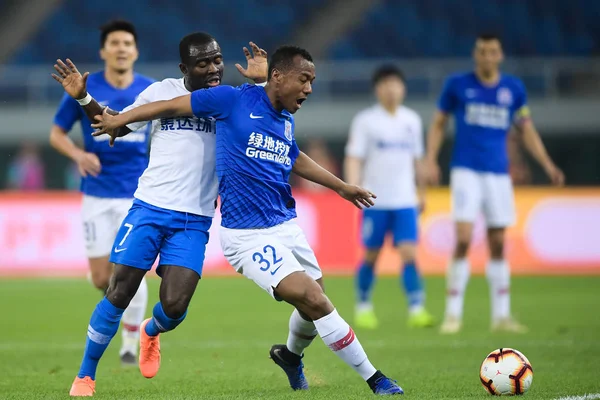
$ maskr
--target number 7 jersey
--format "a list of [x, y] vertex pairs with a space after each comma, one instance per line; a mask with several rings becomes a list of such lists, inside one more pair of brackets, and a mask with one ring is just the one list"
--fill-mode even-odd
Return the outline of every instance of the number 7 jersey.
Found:
[[[160, 208], [210, 217], [214, 217], [218, 187], [215, 166], [216, 128], [214, 119], [209, 117], [199, 118], [191, 115], [183, 117], [161, 119], [152, 121], [150, 158], [148, 166], [140, 178], [134, 197], [147, 203]], [[126, 111], [151, 102], [170, 99], [191, 93], [185, 87], [183, 78], [179, 79], [167, 79], [153, 84], [140, 94], [135, 103], [124, 110]], [[127, 126], [133, 130], [139, 126], [143, 126], [146, 122], [138, 122]]]

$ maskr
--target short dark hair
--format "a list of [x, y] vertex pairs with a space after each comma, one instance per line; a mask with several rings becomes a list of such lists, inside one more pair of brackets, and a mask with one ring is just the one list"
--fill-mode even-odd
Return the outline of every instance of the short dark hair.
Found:
[[276, 69], [280, 71], [285, 71], [289, 69], [293, 66], [294, 59], [296, 56], [300, 56], [304, 59], [310, 62], [313, 62], [313, 59], [310, 53], [306, 50], [297, 46], [289, 45], [278, 47], [272, 55], [269, 63], [268, 74], [268, 79], [270, 79], [272, 75], [273, 70]]
[[382, 80], [389, 77], [396, 77], [405, 83], [405, 76], [401, 69], [396, 66], [392, 64], [387, 64], [381, 66], [377, 68], [373, 74], [372, 79], [372, 85], [375, 86]]
[[101, 34], [100, 38], [100, 42], [101, 48], [103, 48], [109, 34], [116, 31], [124, 31], [132, 34], [137, 45], [137, 34], [135, 26], [131, 22], [124, 20], [112, 20], [105, 24], [100, 27]]
[[179, 45], [179, 49], [180, 59], [182, 63], [186, 64], [189, 60], [190, 55], [189, 52], [190, 47], [195, 46], [202, 46], [217, 40], [213, 36], [205, 32], [195, 32], [190, 34], [189, 34], [182, 38]]
[[496, 40], [500, 43], [502, 43], [502, 41], [499, 35], [496, 34], [491, 32], [484, 32], [486, 33], [481, 33], [477, 36], [477, 40], [487, 41], [491, 41]]

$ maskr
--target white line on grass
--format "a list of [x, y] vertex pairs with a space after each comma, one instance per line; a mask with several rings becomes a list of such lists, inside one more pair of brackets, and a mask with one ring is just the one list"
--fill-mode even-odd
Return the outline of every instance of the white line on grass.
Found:
[[593, 394], [587, 394], [579, 396], [573, 396], [561, 397], [554, 400], [589, 400], [600, 399], [600, 393], [597, 393]]

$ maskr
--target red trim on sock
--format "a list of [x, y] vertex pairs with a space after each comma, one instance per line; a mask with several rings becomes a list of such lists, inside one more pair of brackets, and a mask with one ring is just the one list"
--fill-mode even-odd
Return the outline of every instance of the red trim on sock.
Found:
[[505, 295], [509, 294], [510, 290], [509, 288], [502, 288], [498, 290], [497, 294], [500, 295]]
[[447, 291], [447, 295], [451, 297], [458, 296], [461, 294], [459, 290], [453, 289], [451, 289]]
[[338, 351], [343, 349], [348, 346], [353, 342], [355, 338], [355, 334], [351, 327], [350, 327], [347, 335], [341, 339], [335, 342], [328, 345], [329, 348], [334, 351]]
[[138, 332], [140, 328], [139, 326], [135, 325], [131, 325], [124, 323], [122, 323], [122, 325], [123, 329], [129, 332]]

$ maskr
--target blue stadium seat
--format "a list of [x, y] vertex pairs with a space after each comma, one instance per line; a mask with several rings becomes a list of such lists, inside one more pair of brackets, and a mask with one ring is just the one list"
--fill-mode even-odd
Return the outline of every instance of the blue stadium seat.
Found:
[[310, 14], [324, 4], [325, 0], [231, 0], [205, 0], [201, 1], [181, 0], [175, 3], [165, 0], [149, 0], [142, 6], [137, 2], [126, 2], [118, 0], [104, 0], [100, 2], [66, 0], [42, 26], [35, 36], [16, 54], [11, 63], [20, 64], [49, 63], [59, 57], [72, 57], [80, 63], [98, 62], [99, 31], [95, 28], [112, 18], [125, 18], [135, 23], [139, 33], [140, 61], [163, 62], [178, 61], [178, 43], [185, 34], [195, 31], [206, 31], [214, 35], [221, 45], [224, 55], [230, 62], [242, 59], [241, 47], [251, 40], [256, 42], [269, 51], [290, 40], [293, 33], [299, 25], [306, 21]]
[[[491, 31], [502, 35], [507, 54], [517, 56], [586, 56], [600, 51], [600, 1], [596, 0], [485, 0], [424, 0], [414, 1], [382, 0], [364, 14], [361, 23], [336, 41], [328, 50], [328, 57], [339, 60], [361, 58], [462, 57], [470, 55], [475, 35], [483, 31]], [[105, 0], [101, 2], [66, 0], [43, 25], [34, 37], [20, 49], [10, 62], [16, 64], [48, 63], [59, 57], [71, 56], [81, 63], [98, 62], [98, 25], [115, 17], [128, 18], [135, 23], [139, 31], [140, 61], [163, 62], [176, 62], [178, 57], [178, 43], [181, 37], [190, 32], [200, 30], [212, 33], [220, 42], [226, 59], [230, 62], [242, 60], [240, 49], [251, 39], [271, 52], [278, 46], [291, 40], [294, 32], [325, 4], [328, 0], [181, 0], [175, 4], [170, 0], [146, 0], [143, 7], [137, 2], [126, 2], [119, 0]]]
[[358, 56], [376, 58], [405, 57], [463, 57], [470, 54], [475, 36], [482, 31], [489, 31], [502, 35], [507, 54], [521, 56], [578, 56], [589, 55], [599, 50], [600, 36], [600, 24], [596, 23], [600, 15], [600, 0], [571, 0], [567, 2], [556, 0], [531, 0], [526, 2], [518, 0], [421, 0], [417, 2], [400, 2], [396, 0], [385, 0], [365, 14], [363, 22], [330, 48], [329, 57], [336, 59], [346, 59]]

